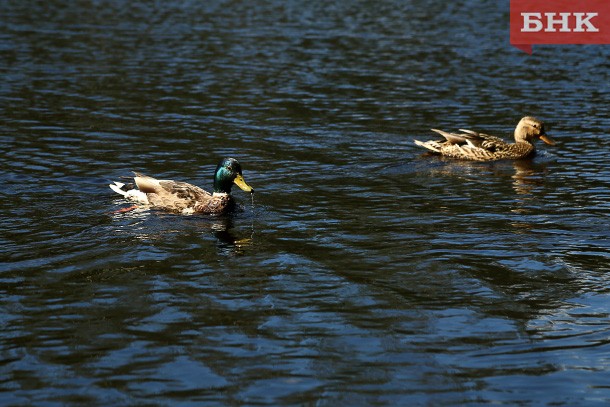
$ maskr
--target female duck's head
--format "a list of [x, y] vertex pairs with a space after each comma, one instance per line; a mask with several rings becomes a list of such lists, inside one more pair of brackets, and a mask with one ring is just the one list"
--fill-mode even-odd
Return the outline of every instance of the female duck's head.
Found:
[[230, 193], [233, 184], [235, 184], [243, 190], [243, 191], [253, 193], [254, 191], [245, 181], [242, 174], [241, 166], [238, 161], [232, 158], [224, 158], [218, 165], [215, 171], [214, 178], [214, 193]]
[[551, 145], [556, 145], [553, 139], [546, 134], [544, 123], [536, 118], [530, 116], [526, 116], [518, 123], [514, 134], [516, 142], [528, 142], [533, 144], [534, 140], [540, 139], [545, 143]]

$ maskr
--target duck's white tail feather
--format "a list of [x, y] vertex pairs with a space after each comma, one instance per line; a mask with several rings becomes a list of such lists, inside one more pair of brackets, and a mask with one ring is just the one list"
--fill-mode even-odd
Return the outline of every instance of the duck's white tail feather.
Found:
[[125, 183], [117, 182], [115, 180], [114, 184], [110, 184], [109, 186], [112, 190], [128, 199], [144, 204], [148, 204], [149, 202], [147, 195], [143, 192], [136, 189], [125, 190], [121, 188], [125, 186]]
[[422, 147], [434, 152], [439, 153], [441, 147], [439, 143], [435, 141], [432, 141], [422, 142], [418, 140], [414, 140], [415, 144]]
[[116, 180], [113, 184], [109, 184], [109, 186], [112, 190], [121, 195], [126, 196], [127, 196], [127, 191], [125, 191], [121, 189], [125, 184], [120, 182], [116, 182]]

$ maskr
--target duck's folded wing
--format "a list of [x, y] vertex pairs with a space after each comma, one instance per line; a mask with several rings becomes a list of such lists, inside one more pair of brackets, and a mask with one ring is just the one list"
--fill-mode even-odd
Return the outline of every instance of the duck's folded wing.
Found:
[[160, 180], [158, 183], [164, 193], [173, 195], [179, 199], [193, 202], [197, 201], [201, 202], [209, 199], [212, 195], [208, 192], [197, 186], [184, 182], [178, 182], [170, 180]]
[[433, 131], [443, 136], [446, 140], [448, 144], [463, 145], [467, 145], [473, 147], [479, 147], [485, 140], [485, 138], [480, 136], [482, 135], [473, 131], [459, 129], [463, 133], [451, 133], [436, 129], [430, 129]]
[[461, 134], [445, 132], [445, 131], [437, 129], [430, 129], [433, 131], [439, 134], [445, 138], [450, 144], [462, 144], [466, 143], [465, 137]]
[[134, 180], [139, 190], [145, 193], [157, 193], [161, 188], [158, 180], [154, 178], [147, 176], [143, 174], [134, 172], [135, 175]]
[[488, 141], [498, 143], [505, 143], [505, 141], [498, 137], [483, 133], [472, 131], [474, 130], [460, 129], [458, 130], [464, 133], [465, 133], [483, 141]]

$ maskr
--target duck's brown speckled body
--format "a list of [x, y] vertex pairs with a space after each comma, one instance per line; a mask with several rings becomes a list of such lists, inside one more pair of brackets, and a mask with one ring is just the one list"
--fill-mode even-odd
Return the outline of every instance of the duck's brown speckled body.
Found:
[[236, 184], [244, 191], [254, 193], [253, 189], [247, 184], [243, 178], [241, 167], [237, 160], [230, 158], [224, 158], [216, 168], [214, 176], [214, 192], [210, 193], [192, 184], [170, 180], [159, 180], [139, 173], [135, 173], [134, 181], [135, 185], [126, 185], [119, 182], [109, 185], [111, 189], [127, 198], [152, 207], [185, 214], [193, 213], [214, 214], [226, 213], [234, 207], [235, 203], [233, 198], [230, 194], [232, 185]]
[[460, 133], [450, 133], [436, 129], [431, 130], [442, 135], [445, 140], [423, 142], [415, 140], [416, 144], [440, 155], [460, 159], [482, 161], [490, 161], [502, 159], [519, 159], [528, 157], [535, 154], [534, 140], [540, 139], [547, 144], [554, 145], [555, 143], [545, 132], [544, 123], [534, 117], [528, 116], [521, 119], [514, 132], [515, 143], [508, 143], [497, 137], [469, 130], [460, 129]]

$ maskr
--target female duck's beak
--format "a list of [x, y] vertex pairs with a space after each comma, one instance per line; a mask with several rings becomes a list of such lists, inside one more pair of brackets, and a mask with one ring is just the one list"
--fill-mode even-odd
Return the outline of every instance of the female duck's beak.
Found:
[[547, 135], [545, 134], [541, 134], [540, 137], [541, 140], [545, 143], [549, 145], [555, 145], [556, 143], [554, 140]]
[[236, 178], [235, 178], [233, 182], [241, 189], [246, 192], [254, 193], [254, 189], [247, 184], [241, 174], [238, 174]]

